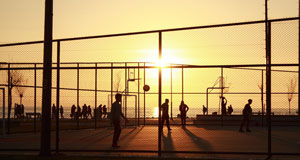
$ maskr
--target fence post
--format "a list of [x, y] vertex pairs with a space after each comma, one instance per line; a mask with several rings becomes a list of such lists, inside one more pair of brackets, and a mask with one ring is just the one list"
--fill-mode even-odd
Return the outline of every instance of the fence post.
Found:
[[[221, 102], [221, 126], [225, 125], [224, 124], [224, 120], [223, 122], [224, 117], [223, 117], [226, 112], [226, 109], [225, 110], [223, 113], [223, 97], [226, 98], [224, 96], [224, 75], [223, 71], [224, 71], [222, 66], [221, 68], [221, 99], [222, 97]], [[225, 100], [224, 98], [224, 102]], [[224, 107], [226, 108], [226, 106]]]
[[[157, 66], [159, 67], [159, 77], [158, 81], [159, 83], [159, 87], [158, 92], [159, 90], [158, 100], [159, 116], [158, 120], [159, 120], [158, 126], [159, 130], [158, 135], [158, 156], [161, 156], [161, 135], [162, 131], [161, 118], [161, 110], [162, 94], [162, 68], [161, 66]], [[162, 34], [163, 33], [159, 32], [159, 60], [161, 60], [162, 56]]]
[[138, 127], [140, 124], [140, 64], [138, 61]]
[[44, 43], [44, 58], [43, 79], [42, 112], [41, 137], [40, 151], [40, 155], [45, 156], [50, 156], [51, 154], [51, 102], [51, 98], [52, 92], [51, 94], [52, 82], [52, 46], [53, 24], [53, 0], [46, 0], [45, 5], [45, 22]]
[[182, 64], [182, 76], [181, 74], [182, 78], [181, 76], [182, 82], [182, 102], [184, 99], [184, 77], [183, 79], [184, 75], [184, 69]]
[[[127, 91], [128, 88], [127, 83], [128, 82], [127, 79], [127, 64], [125, 61], [125, 94], [124, 100], [125, 98], [124, 108], [124, 112], [126, 119], [127, 117], [127, 96], [126, 95], [128, 94]], [[125, 120], [125, 127], [127, 123]]]
[[110, 104], [114, 103], [113, 102], [113, 63], [111, 63], [111, 99]]
[[173, 120], [173, 88], [172, 90], [173, 83], [172, 72], [173, 68], [172, 70], [172, 63], [171, 66], [170, 71], [171, 69], [170, 73], [171, 71], [171, 76], [170, 74], [171, 78], [171, 96], [170, 94], [171, 98], [171, 105], [170, 103], [171, 107], [171, 120]]
[[263, 74], [264, 76], [264, 71], [262, 70], [261, 69], [262, 73], [262, 77], [261, 88], [261, 98], [262, 112], [262, 118], [261, 116], [262, 120], [262, 128], [264, 125], [264, 87], [263, 82], [264, 78]]
[[57, 41], [57, 83], [56, 92], [57, 90], [56, 99], [56, 103], [57, 107], [56, 114], [56, 152], [58, 155], [59, 149], [59, 115], [60, 107], [59, 109], [60, 101], [60, 41]]
[[94, 120], [95, 124], [94, 125], [96, 126], [94, 126], [96, 130], [97, 126], [97, 63], [95, 63], [95, 68], [96, 66], [95, 71], [95, 105], [94, 109], [95, 107], [94, 112]]
[[77, 129], [79, 129], [79, 121], [78, 108], [80, 107], [79, 104], [79, 63], [77, 63], [77, 111], [76, 115], [77, 123]]
[[[146, 114], [145, 116], [146, 113], [145, 108], [146, 110], [145, 104], [146, 106], [146, 93], [144, 89], [144, 126], [146, 123], [146, 118], [145, 120]], [[145, 81], [146, 77], [146, 73], [145, 66], [145, 61], [144, 64], [144, 87], [146, 84], [146, 79]]]
[[267, 112], [268, 130], [268, 154], [270, 158], [272, 155], [272, 147], [271, 130], [272, 132], [271, 127], [272, 123], [271, 122], [272, 118], [271, 120], [271, 34], [271, 24], [269, 21], [267, 24], [267, 29], [266, 33], [267, 35], [266, 60], [266, 94], [267, 108]]
[[10, 70], [10, 64], [8, 64], [8, 109], [7, 124], [7, 134], [10, 134], [10, 117], [12, 102], [12, 80]]
[[36, 79], [37, 75], [37, 69], [36, 68], [37, 64], [34, 64], [35, 69], [34, 70], [34, 133], [36, 133], [36, 99], [37, 93], [36, 95], [37, 83], [37, 77]]
[[3, 92], [3, 117], [2, 122], [3, 124], [2, 129], [2, 133], [3, 137], [4, 137], [6, 133], [5, 132], [5, 88], [0, 88]]
[[[300, 19], [298, 21], [298, 114], [300, 117], [300, 83], [299, 85], [300, 79]], [[298, 13], [299, 11], [298, 16], [300, 17], [300, 0], [299, 0], [299, 4]]]

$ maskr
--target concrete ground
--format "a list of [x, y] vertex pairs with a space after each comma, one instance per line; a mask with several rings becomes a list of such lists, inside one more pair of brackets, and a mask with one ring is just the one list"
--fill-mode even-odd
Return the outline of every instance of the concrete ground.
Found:
[[[238, 126], [203, 126], [197, 127], [193, 125], [189, 125], [184, 128], [180, 126], [171, 126], [172, 131], [168, 132], [165, 126], [163, 132], [161, 139], [162, 151], [189, 151], [232, 152], [267, 152], [268, 148], [267, 132], [267, 128], [257, 127], [252, 127], [252, 132], [238, 132]], [[155, 151], [158, 149], [158, 127], [153, 125], [151, 126], [130, 127], [122, 129], [120, 140], [119, 139], [120, 148], [115, 149], [111, 147], [113, 128], [90, 129], [82, 130], [76, 130], [60, 131], [60, 149], [75, 150], [132, 150]], [[272, 152], [289, 153], [298, 153], [298, 156], [273, 156], [279, 159], [300, 159], [300, 127], [272, 127]], [[0, 138], [0, 149], [39, 149], [40, 143], [40, 133], [19, 133], [9, 135]], [[210, 158], [235, 158], [240, 159], [247, 158], [256, 159], [265, 158], [265, 155], [256, 156], [250, 155], [212, 154], [163, 153], [163, 157], [190, 157], [199, 158], [203, 157]], [[63, 154], [82, 155], [89, 155], [114, 156], [118, 155], [125, 156], [157, 156], [157, 153], [131, 153], [123, 152], [119, 153], [107, 152], [75, 152]], [[55, 149], [55, 132], [52, 132], [52, 149]], [[16, 152], [0, 152], [10, 154]]]

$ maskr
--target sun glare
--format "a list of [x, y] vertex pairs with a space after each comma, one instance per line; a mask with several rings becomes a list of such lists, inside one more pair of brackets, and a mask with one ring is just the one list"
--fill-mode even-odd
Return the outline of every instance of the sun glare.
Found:
[[165, 60], [161, 59], [159, 61], [158, 59], [155, 63], [156, 66], [162, 68], [167, 66], [168, 64]]
[[177, 49], [163, 48], [162, 53], [162, 57], [160, 60], [158, 57], [158, 50], [156, 49], [147, 49], [139, 50], [140, 53], [149, 53], [149, 55], [153, 55], [144, 59], [144, 61], [149, 62], [153, 62], [155, 66], [160, 67], [162, 68], [167, 66], [171, 64], [182, 64], [182, 58], [179, 56], [182, 51]]
[[158, 107], [155, 107], [153, 111], [153, 115], [154, 117], [158, 117], [159, 115], [159, 111]]

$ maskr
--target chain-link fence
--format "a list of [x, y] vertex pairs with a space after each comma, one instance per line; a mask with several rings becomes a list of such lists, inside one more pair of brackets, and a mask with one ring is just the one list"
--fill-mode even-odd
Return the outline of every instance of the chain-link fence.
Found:
[[[299, 85], [298, 18], [269, 20], [271, 37], [267, 40], [271, 48], [271, 64], [267, 60], [268, 44], [266, 40], [265, 21], [259, 21], [154, 31], [58, 40], [53, 41], [52, 87], [51, 130], [51, 150], [58, 152], [103, 152], [108, 155], [113, 154], [185, 156], [206, 156], [219, 157], [220, 155], [237, 156], [241, 154], [261, 156], [268, 155], [299, 155], [299, 131], [300, 127], [299, 106]], [[4, 88], [5, 100], [1, 97], [0, 104], [6, 101], [5, 128], [2, 122], [1, 130], [7, 134], [1, 147], [2, 151], [39, 151], [40, 139], [43, 77], [42, 48], [41, 42], [32, 42], [32, 44], [16, 44], [0, 45], [0, 52], [12, 55], [1, 66], [0, 88]], [[122, 131], [119, 141], [121, 148], [111, 148], [115, 125], [111, 121], [111, 109], [117, 92], [122, 95], [121, 110], [128, 121], [121, 121]], [[168, 101], [168, 115], [159, 111], [166, 98]], [[161, 119], [169, 120], [171, 130], [164, 126], [160, 131]], [[245, 116], [245, 106], [248, 102], [252, 109], [251, 117]], [[161, 64], [157, 60], [160, 52], [166, 64]], [[186, 117], [180, 106], [182, 102], [186, 105]], [[241, 125], [244, 120], [246, 122], [244, 130]], [[247, 119], [251, 120], [247, 128]], [[252, 98], [252, 104], [247, 100]], [[56, 63], [59, 58], [60, 64]], [[269, 64], [272, 69], [268, 70]]]

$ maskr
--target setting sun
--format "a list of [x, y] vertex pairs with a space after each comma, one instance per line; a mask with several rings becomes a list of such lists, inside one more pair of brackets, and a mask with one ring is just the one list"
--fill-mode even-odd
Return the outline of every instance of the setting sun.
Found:
[[146, 49], [140, 50], [137, 52], [142, 53], [148, 53], [153, 56], [149, 57], [146, 58], [142, 60], [144, 61], [149, 62], [152, 62], [155, 66], [160, 67], [162, 68], [167, 66], [171, 64], [182, 64], [182, 58], [180, 56], [176, 56], [176, 55], [180, 55], [181, 50], [168, 48], [166, 48], [162, 50], [162, 57], [160, 60], [158, 57], [158, 50], [156, 49]]
[[165, 60], [161, 59], [159, 61], [158, 59], [155, 63], [156, 66], [162, 68], [167, 66], [168, 64]]

